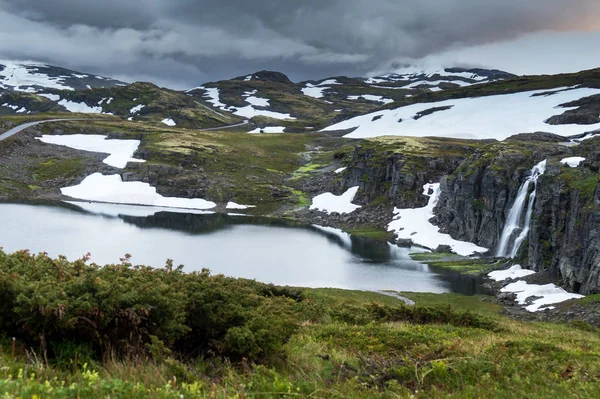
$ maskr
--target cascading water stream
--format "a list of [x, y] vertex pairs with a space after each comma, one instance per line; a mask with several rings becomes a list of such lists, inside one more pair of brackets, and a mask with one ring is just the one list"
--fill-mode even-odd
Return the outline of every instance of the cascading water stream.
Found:
[[[515, 257], [520, 247], [529, 233], [535, 200], [538, 178], [546, 171], [547, 159], [533, 167], [530, 174], [523, 183], [520, 188], [514, 203], [509, 212], [501, 237], [497, 250], [496, 256], [501, 257]], [[529, 202], [527, 199], [530, 187], [533, 182], [534, 190], [529, 196]], [[522, 217], [527, 202], [527, 209], [524, 220]]]

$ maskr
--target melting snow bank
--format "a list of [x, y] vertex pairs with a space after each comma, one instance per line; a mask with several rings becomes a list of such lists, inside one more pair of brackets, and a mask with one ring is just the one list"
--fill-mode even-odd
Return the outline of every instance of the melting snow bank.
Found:
[[[551, 125], [544, 122], [551, 117], [564, 112], [570, 108], [560, 108], [559, 105], [600, 93], [599, 89], [579, 88], [570, 90], [559, 89], [534, 91], [519, 93], [450, 100], [425, 104], [421, 103], [388, 110], [383, 110], [349, 119], [323, 129], [324, 131], [357, 129], [345, 137], [356, 138], [364, 138], [388, 135], [417, 136], [417, 137], [430, 136], [473, 139], [494, 139], [503, 140], [517, 132], [528, 132], [543, 131], [565, 136], [581, 133], [585, 129], [599, 129], [600, 125], [584, 126], [575, 124], [561, 125]], [[438, 110], [425, 116], [419, 117], [425, 111], [434, 109]]]
[[394, 209], [395, 216], [392, 222], [388, 226], [388, 231], [395, 232], [399, 239], [411, 239], [414, 244], [428, 248], [434, 249], [441, 245], [449, 245], [455, 253], [463, 256], [467, 256], [477, 252], [487, 252], [487, 248], [480, 247], [472, 243], [455, 240], [448, 234], [439, 233], [439, 227], [433, 225], [429, 221], [434, 215], [433, 210], [438, 202], [441, 191], [439, 183], [424, 185], [424, 189], [423, 194], [429, 196], [429, 201], [426, 207], [413, 209]]
[[348, 96], [348, 100], [357, 100], [362, 99], [374, 102], [380, 102], [384, 104], [394, 103], [394, 100], [375, 95], [363, 94], [365, 95], [354, 95]]
[[292, 115], [266, 110], [257, 109], [253, 106], [265, 107], [269, 106], [269, 100], [264, 98], [254, 97], [253, 94], [256, 94], [256, 91], [250, 92], [246, 92], [243, 96], [250, 105], [243, 107], [228, 106], [220, 101], [220, 92], [218, 88], [208, 88], [201, 86], [191, 90], [200, 89], [205, 90], [204, 99], [215, 107], [249, 119], [256, 116], [264, 116], [276, 119], [285, 119], [294, 120], [297, 118], [290, 116]]
[[506, 270], [493, 271], [488, 274], [488, 277], [494, 281], [498, 282], [503, 281], [510, 279], [517, 279], [525, 277], [536, 273], [531, 270], [524, 269], [519, 265], [515, 265]]
[[171, 197], [164, 197], [156, 192], [156, 188], [150, 186], [149, 184], [141, 182], [123, 182], [120, 175], [110, 175], [106, 176], [99, 173], [95, 173], [85, 178], [79, 185], [60, 189], [62, 194], [76, 199], [109, 203], [139, 205], [147, 205], [151, 206], [190, 209], [197, 209], [204, 210], [216, 207], [215, 203], [201, 199], [190, 199]]
[[[565, 290], [553, 284], [539, 285], [529, 284], [524, 281], [519, 281], [512, 283], [501, 289], [501, 292], [511, 293], [515, 293], [518, 304], [523, 305], [530, 304], [524, 308], [530, 312], [535, 312], [546, 309], [555, 309], [552, 306], [548, 307], [548, 305], [559, 303], [572, 299], [576, 299], [583, 298], [583, 295], [569, 293]], [[536, 298], [529, 302], [528, 299], [532, 297]]]
[[106, 153], [111, 154], [103, 162], [109, 165], [119, 168], [124, 168], [128, 162], [145, 162], [144, 160], [132, 158], [140, 143], [140, 140], [108, 140], [106, 135], [91, 135], [77, 134], [75, 135], [62, 135], [58, 136], [50, 135], [44, 135], [37, 139], [45, 143], [59, 145], [79, 150], [102, 153]]
[[260, 133], [284, 133], [285, 127], [281, 126], [270, 126], [262, 128], [257, 128], [247, 133], [255, 134]]
[[344, 167], [340, 168], [334, 171], [335, 174], [339, 174], [346, 170], [347, 168], [348, 167]]
[[563, 164], [567, 165], [572, 168], [574, 168], [578, 167], [581, 163], [582, 162], [586, 160], [586, 158], [580, 157], [571, 157], [569, 158], [565, 158], [560, 161]]
[[172, 126], [170, 127], [176, 126], [176, 122], [172, 119], [166, 118], [161, 121], [162, 123], [168, 126]]
[[357, 186], [349, 189], [342, 195], [338, 196], [328, 192], [314, 197], [312, 204], [310, 207], [311, 210], [315, 209], [330, 214], [334, 212], [342, 214], [345, 213], [351, 213], [362, 206], [353, 204], [352, 202], [358, 191], [359, 187]]
[[[516, 294], [516, 300], [519, 305], [528, 305], [524, 308], [530, 312], [535, 312], [547, 309], [554, 309], [554, 307], [548, 305], [559, 303], [572, 299], [576, 299], [583, 298], [583, 295], [570, 293], [563, 289], [553, 284], [540, 285], [532, 284], [520, 280], [507, 285], [499, 291], [506, 293], [512, 293]], [[505, 281], [511, 279], [519, 279], [536, 273], [531, 270], [522, 269], [521, 265], [515, 265], [508, 269], [488, 273], [489, 278], [497, 282]], [[534, 298], [531, 300], [527, 299]]]
[[242, 209], [240, 210], [257, 207], [254, 205], [241, 205], [231, 201], [227, 203], [226, 208], [227, 209]]

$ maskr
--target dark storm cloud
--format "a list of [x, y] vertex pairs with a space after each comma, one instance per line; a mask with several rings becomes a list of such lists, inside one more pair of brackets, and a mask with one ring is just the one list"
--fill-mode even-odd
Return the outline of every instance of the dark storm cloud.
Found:
[[64, 66], [133, 79], [143, 78], [178, 87], [189, 86], [205, 81], [237, 76], [265, 68], [280, 70], [300, 79], [342, 74], [359, 75], [375, 68], [456, 48], [483, 44], [514, 38], [526, 33], [548, 30], [596, 29], [600, 6], [596, 0], [363, 0], [222, 0], [214, 1], [192, 0], [53, 0], [0, 0], [0, 57], [34, 59]]

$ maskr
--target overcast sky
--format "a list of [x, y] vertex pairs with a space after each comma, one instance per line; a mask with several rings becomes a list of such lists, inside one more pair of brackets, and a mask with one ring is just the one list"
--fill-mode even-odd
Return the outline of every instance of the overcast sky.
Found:
[[174, 88], [188, 88], [204, 82], [240, 76], [263, 69], [279, 70], [297, 81], [338, 75], [363, 76], [377, 72], [389, 72], [407, 63], [428, 66], [473, 66], [492, 67], [520, 74], [568, 72], [600, 66], [600, 0], [254, 0], [0, 0], [0, 59], [23, 59], [40, 61], [81, 71], [106, 75], [128, 81], [147, 80]]

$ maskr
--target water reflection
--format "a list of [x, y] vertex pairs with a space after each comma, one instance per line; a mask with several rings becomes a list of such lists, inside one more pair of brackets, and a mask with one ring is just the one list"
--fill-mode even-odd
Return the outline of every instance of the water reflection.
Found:
[[410, 259], [408, 254], [416, 249], [400, 248], [389, 244], [347, 234], [335, 229], [304, 225], [293, 221], [206, 213], [185, 213], [158, 208], [80, 203], [47, 204], [0, 204], [0, 218], [3, 227], [0, 231], [0, 243], [8, 252], [26, 248], [36, 251], [45, 251], [54, 257], [61, 253], [73, 260], [91, 251], [93, 260], [100, 264], [117, 262], [126, 252], [132, 254], [134, 263], [162, 266], [167, 259], [173, 259], [176, 264], [184, 264], [187, 271], [198, 270], [205, 267], [217, 273], [285, 285], [395, 291], [479, 293], [479, 284], [474, 278], [433, 269]]

